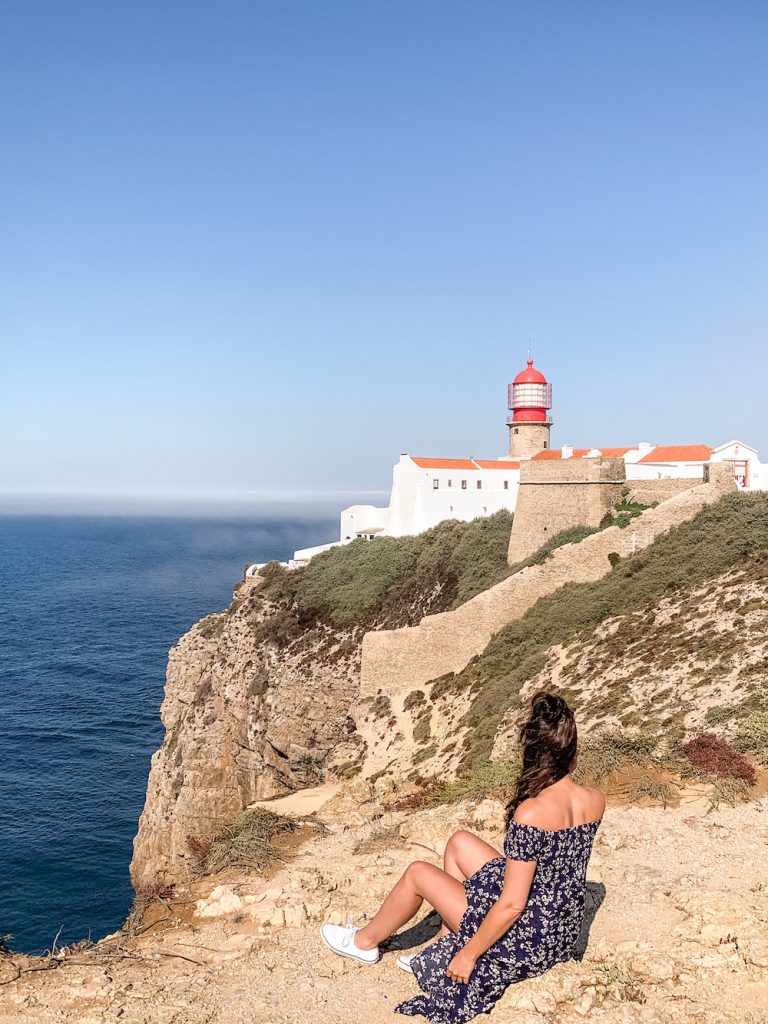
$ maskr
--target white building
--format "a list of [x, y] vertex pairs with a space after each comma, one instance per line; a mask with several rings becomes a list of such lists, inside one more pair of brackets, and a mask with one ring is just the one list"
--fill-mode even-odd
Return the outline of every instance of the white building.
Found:
[[502, 509], [514, 510], [519, 482], [519, 462], [508, 460], [449, 459], [412, 457], [404, 452], [393, 470], [393, 482], [389, 506], [385, 508], [358, 505], [341, 511], [341, 541], [377, 535], [400, 536], [419, 533], [446, 519], [470, 520], [480, 516], [491, 515]]

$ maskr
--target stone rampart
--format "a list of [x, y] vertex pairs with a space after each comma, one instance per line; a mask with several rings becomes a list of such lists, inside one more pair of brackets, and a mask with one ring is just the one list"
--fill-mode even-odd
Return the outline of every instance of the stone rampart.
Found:
[[701, 477], [697, 478], [682, 478], [639, 480], [628, 480], [626, 485], [628, 489], [625, 500], [645, 504], [652, 504], [662, 502], [675, 495], [692, 488], [702, 483]]
[[626, 479], [623, 459], [597, 457], [521, 463], [520, 483], [509, 547], [508, 559], [510, 566], [523, 561], [559, 532], [574, 526], [598, 526], [605, 515], [621, 498], [621, 492]]
[[520, 617], [540, 599], [569, 582], [585, 582], [598, 579], [610, 571], [609, 553], [615, 552], [624, 557], [651, 544], [658, 536], [675, 526], [691, 519], [705, 506], [736, 487], [731, 465], [711, 466], [710, 480], [674, 496], [637, 517], [627, 528], [610, 527], [588, 537], [579, 543], [566, 545], [558, 549], [541, 565], [526, 567], [453, 611], [426, 616], [418, 626], [370, 632], [365, 635], [362, 647], [361, 688], [362, 695], [374, 695], [380, 690], [388, 694], [417, 688], [445, 674], [460, 672], [473, 657], [481, 653], [495, 634], [510, 622]]

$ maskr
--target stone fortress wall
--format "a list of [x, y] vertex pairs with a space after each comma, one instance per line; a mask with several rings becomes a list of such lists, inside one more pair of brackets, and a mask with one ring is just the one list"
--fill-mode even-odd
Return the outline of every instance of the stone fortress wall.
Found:
[[[418, 626], [367, 632], [362, 644], [361, 695], [391, 694], [413, 690], [445, 674], [458, 672], [483, 651], [494, 635], [509, 623], [520, 617], [540, 599], [571, 581], [586, 582], [601, 578], [612, 569], [608, 555], [615, 552], [622, 558], [651, 544], [659, 535], [692, 518], [704, 507], [736, 488], [731, 463], [710, 464], [708, 482], [690, 486], [641, 514], [626, 528], [610, 527], [588, 537], [579, 543], [560, 546], [543, 564], [526, 567], [452, 611], [424, 617]], [[607, 487], [621, 487], [621, 480], [608, 479]], [[616, 470], [607, 467], [608, 476]]]
[[671, 478], [667, 479], [627, 480], [627, 489], [626, 501], [644, 504], [652, 504], [662, 502], [675, 495], [690, 489], [702, 482], [700, 478]]
[[530, 461], [520, 463], [520, 483], [509, 547], [508, 562], [513, 565], [526, 559], [557, 533], [574, 526], [598, 526], [605, 515], [622, 498], [622, 488], [626, 481], [624, 459], [597, 457], [550, 461]]

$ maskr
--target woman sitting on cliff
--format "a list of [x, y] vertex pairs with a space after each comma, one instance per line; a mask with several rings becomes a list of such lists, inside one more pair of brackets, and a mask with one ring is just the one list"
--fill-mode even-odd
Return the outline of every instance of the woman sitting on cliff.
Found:
[[423, 1015], [435, 1024], [453, 1024], [467, 1021], [491, 1009], [509, 984], [541, 974], [559, 962], [569, 959], [579, 934], [584, 909], [587, 860], [605, 808], [605, 797], [597, 790], [576, 784], [569, 776], [576, 763], [577, 735], [573, 713], [561, 697], [541, 692], [532, 699], [529, 719], [521, 726], [522, 768], [508, 811], [503, 855], [472, 833], [461, 830], [450, 837], [444, 853], [444, 870], [419, 860], [409, 866], [371, 921], [361, 929], [325, 924], [321, 929], [322, 940], [335, 952], [366, 964], [375, 964], [380, 956], [378, 945], [413, 917], [425, 900], [434, 907], [444, 922], [440, 938], [416, 955], [398, 957], [398, 965], [413, 973], [424, 993], [401, 1004], [395, 1009], [404, 1015]]

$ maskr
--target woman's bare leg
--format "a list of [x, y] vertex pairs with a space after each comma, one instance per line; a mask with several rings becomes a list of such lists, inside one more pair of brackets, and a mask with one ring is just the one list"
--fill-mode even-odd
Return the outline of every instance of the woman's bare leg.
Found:
[[355, 934], [355, 944], [363, 950], [374, 948], [414, 916], [425, 899], [437, 910], [443, 920], [454, 930], [458, 929], [459, 922], [468, 905], [462, 882], [435, 866], [419, 860], [409, 866], [394, 887], [373, 919]]
[[[461, 830], [450, 836], [444, 852], [444, 871], [462, 883], [489, 861], [502, 856], [500, 852], [480, 838], [469, 831]], [[440, 934], [442, 936], [447, 935], [452, 930], [444, 919]]]

